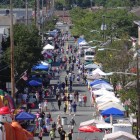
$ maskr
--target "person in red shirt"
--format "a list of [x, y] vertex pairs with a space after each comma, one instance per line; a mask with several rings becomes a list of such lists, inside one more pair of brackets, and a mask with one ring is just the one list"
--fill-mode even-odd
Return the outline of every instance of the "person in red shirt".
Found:
[[85, 95], [83, 96], [84, 106], [86, 106], [87, 98], [87, 96]]

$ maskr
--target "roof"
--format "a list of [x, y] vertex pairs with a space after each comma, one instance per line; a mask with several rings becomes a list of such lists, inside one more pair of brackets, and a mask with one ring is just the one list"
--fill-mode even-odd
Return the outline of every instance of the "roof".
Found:
[[[14, 8], [13, 10], [13, 14], [16, 15], [17, 18], [23, 17], [24, 16], [25, 18], [26, 14], [26, 9], [22, 8]], [[0, 9], [0, 15], [5, 15], [6, 14], [6, 10], [8, 9]], [[28, 17], [32, 16], [32, 9], [30, 8], [28, 8]]]

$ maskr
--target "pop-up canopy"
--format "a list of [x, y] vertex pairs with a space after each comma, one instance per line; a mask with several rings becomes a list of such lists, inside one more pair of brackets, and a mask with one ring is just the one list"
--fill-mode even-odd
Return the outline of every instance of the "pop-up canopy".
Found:
[[98, 106], [98, 110], [105, 110], [111, 107], [113, 107], [122, 111], [125, 111], [124, 107], [120, 104], [115, 102], [108, 102], [108, 103], [103, 105], [99, 107]]
[[98, 96], [108, 95], [106, 94], [111, 95], [115, 96], [114, 92], [109, 91], [105, 89], [98, 89], [100, 90], [96, 90], [92, 91], [93, 94], [97, 96]]
[[121, 100], [116, 97], [112, 95], [107, 95], [109, 94], [105, 95], [99, 97], [95, 99], [97, 103], [101, 103], [109, 101], [118, 102], [116, 103], [121, 102], [119, 101]]
[[116, 116], [114, 115], [120, 116], [124, 116], [124, 112], [120, 110], [113, 107], [110, 108], [105, 110], [101, 112], [101, 115], [106, 116], [110, 116], [111, 115]]
[[39, 64], [35, 66], [34, 65], [32, 69], [35, 70], [48, 70], [49, 68], [49, 66], [47, 65], [45, 65], [41, 63], [42, 64]]
[[96, 64], [89, 64], [87, 65], [83, 68], [88, 69], [96, 69], [101, 67]]
[[90, 83], [90, 86], [92, 86], [103, 83], [107, 83], [108, 85], [108, 82], [104, 80], [100, 79], [97, 79], [93, 81]]
[[15, 116], [16, 121], [17, 120], [34, 120], [36, 117], [36, 115], [26, 112], [22, 112], [18, 114]]
[[44, 49], [42, 50], [53, 50], [54, 48], [55, 47], [49, 44], [48, 44], [42, 48]]
[[42, 83], [35, 80], [31, 80], [31, 82], [30, 80], [28, 84], [31, 86], [41, 86], [42, 84]]
[[129, 133], [122, 131], [118, 131], [110, 134], [106, 134], [103, 139], [104, 140], [116, 140], [114, 139], [119, 140], [123, 140], [121, 139], [128, 140], [137, 140], [137, 138], [133, 135]]

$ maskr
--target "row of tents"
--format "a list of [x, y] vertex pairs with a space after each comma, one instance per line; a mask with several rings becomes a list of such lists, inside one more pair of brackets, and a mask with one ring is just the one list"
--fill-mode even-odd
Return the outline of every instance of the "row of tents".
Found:
[[[121, 102], [120, 98], [116, 97], [115, 94], [116, 94], [113, 85], [107, 80], [106, 80], [108, 76], [113, 74], [112, 72], [110, 73], [106, 73], [102, 71], [102, 66], [97, 64], [94, 62], [93, 62], [89, 64], [85, 64], [84, 68], [88, 71], [86, 74], [87, 75], [87, 79], [88, 87], [90, 91], [91, 95], [91, 103], [94, 104], [96, 111], [93, 115], [95, 117], [94, 119], [85, 121], [80, 123], [79, 131], [82, 132], [100, 132], [100, 135], [102, 135], [101, 129], [112, 129], [112, 133], [110, 134], [103, 134], [104, 140], [111, 140], [115, 139], [119, 140], [121, 139], [130, 140], [128, 139], [136, 140], [136, 138], [133, 134], [132, 136], [132, 126], [130, 123], [130, 122], [121, 123], [121, 125], [119, 123], [113, 121], [116, 119], [120, 120], [124, 120], [125, 118], [125, 112], [126, 112], [124, 104]], [[77, 44], [80, 46], [88, 46], [88, 44], [84, 38], [82, 37], [81, 37], [77, 40]], [[118, 126], [122, 126], [121, 129], [116, 132], [113, 128], [118, 127]], [[128, 129], [129, 131], [124, 132], [126, 127], [128, 127], [131, 129]]]

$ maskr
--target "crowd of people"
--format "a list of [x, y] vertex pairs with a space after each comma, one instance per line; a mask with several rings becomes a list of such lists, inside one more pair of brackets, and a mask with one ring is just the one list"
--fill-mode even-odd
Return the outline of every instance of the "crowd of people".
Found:
[[[42, 140], [43, 136], [44, 133], [48, 133], [49, 131], [49, 136], [51, 140], [54, 140], [56, 137], [56, 131], [58, 131], [59, 136], [61, 140], [65, 140], [66, 132], [63, 128], [61, 115], [58, 115], [58, 116], [56, 121], [52, 119], [51, 113], [49, 112], [50, 108], [47, 107], [49, 103], [47, 99], [48, 97], [51, 98], [56, 98], [58, 109], [59, 110], [63, 109], [64, 113], [63, 115], [65, 116], [67, 114], [71, 116], [71, 120], [68, 124], [69, 131], [67, 134], [68, 140], [72, 140], [72, 135], [74, 131], [74, 126], [76, 125], [74, 117], [76, 114], [77, 110], [77, 106], [81, 107], [86, 105], [87, 100], [87, 96], [84, 94], [82, 94], [77, 91], [73, 91], [74, 82], [75, 83], [79, 83], [77, 84], [82, 85], [86, 84], [86, 77], [84, 74], [85, 70], [84, 68], [84, 64], [81, 62], [79, 54], [77, 53], [77, 49], [75, 46], [71, 45], [66, 46], [66, 42], [70, 36], [69, 36], [68, 32], [61, 34], [60, 38], [56, 41], [55, 39], [55, 44], [57, 44], [57, 49], [54, 50], [53, 61], [54, 63], [59, 61], [60, 65], [54, 68], [52, 66], [51, 73], [51, 77], [55, 77], [56, 73], [58, 77], [58, 81], [56, 85], [43, 85], [39, 87], [35, 88], [27, 87], [24, 88], [24, 94], [18, 94], [17, 101], [18, 103], [22, 102], [25, 105], [27, 105], [26, 108], [29, 109], [36, 107], [39, 109], [36, 113], [36, 117], [35, 124], [36, 122], [36, 127], [39, 132], [38, 139]], [[62, 70], [65, 74], [63, 81], [60, 80], [60, 76]], [[32, 93], [31, 95], [29, 94]]]

